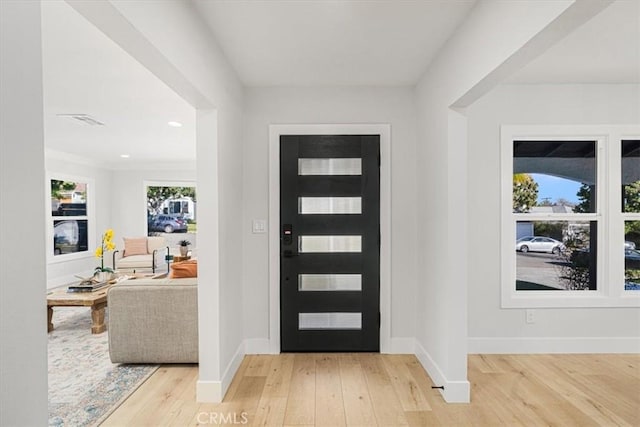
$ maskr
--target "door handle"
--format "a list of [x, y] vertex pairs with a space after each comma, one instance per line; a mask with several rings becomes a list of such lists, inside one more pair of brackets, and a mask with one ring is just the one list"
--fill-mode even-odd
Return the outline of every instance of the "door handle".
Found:
[[283, 227], [283, 234], [282, 238], [283, 244], [288, 246], [292, 245], [293, 241], [292, 226], [292, 224], [284, 224]]
[[284, 250], [283, 255], [286, 258], [291, 258], [297, 256], [297, 252], [296, 254], [293, 250]]

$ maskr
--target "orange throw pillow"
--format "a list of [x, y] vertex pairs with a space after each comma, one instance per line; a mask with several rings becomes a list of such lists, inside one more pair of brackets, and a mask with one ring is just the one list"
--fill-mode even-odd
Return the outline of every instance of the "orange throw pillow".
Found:
[[143, 255], [147, 254], [147, 237], [140, 237], [138, 238], [123, 238], [124, 242], [124, 256]]
[[170, 278], [193, 278], [197, 277], [197, 260], [187, 260], [189, 261], [179, 262], [172, 264], [171, 269]]

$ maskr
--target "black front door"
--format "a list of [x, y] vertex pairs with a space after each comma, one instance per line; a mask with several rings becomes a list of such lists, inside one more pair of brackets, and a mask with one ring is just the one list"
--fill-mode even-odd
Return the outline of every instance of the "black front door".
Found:
[[378, 135], [294, 136], [280, 136], [280, 160], [281, 340], [281, 351], [379, 351], [380, 211], [380, 144]]

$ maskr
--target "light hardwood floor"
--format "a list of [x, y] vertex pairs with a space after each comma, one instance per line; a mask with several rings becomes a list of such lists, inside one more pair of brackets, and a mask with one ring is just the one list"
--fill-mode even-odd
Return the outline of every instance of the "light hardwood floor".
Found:
[[468, 361], [473, 398], [471, 404], [446, 404], [415, 357], [411, 355], [349, 354], [319, 354], [246, 355], [223, 402], [219, 404], [199, 404], [195, 402], [195, 386], [197, 378], [197, 366], [163, 366], [150, 378], [104, 422], [102, 426], [195, 426], [199, 425], [340, 426], [501, 426], [640, 426], [640, 355], [470, 355]]

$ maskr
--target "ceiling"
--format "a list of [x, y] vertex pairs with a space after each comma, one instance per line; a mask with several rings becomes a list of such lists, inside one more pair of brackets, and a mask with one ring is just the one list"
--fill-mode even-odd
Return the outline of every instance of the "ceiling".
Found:
[[232, 65], [246, 86], [385, 86], [414, 85], [442, 46], [469, 12], [476, 0], [399, 1], [395, 0], [369, 1], [338, 1], [316, 0], [305, 1], [193, 0]]
[[[354, 1], [328, 0], [291, 1], [283, 0], [192, 0], [243, 82], [247, 86], [414, 86], [441, 47], [465, 18], [475, 2], [470, 0], [444, 1], [398, 0]], [[42, 1], [45, 134], [46, 148], [99, 162], [107, 167], [122, 168], [162, 162], [181, 163], [195, 161], [195, 112], [192, 107], [63, 1]], [[640, 0], [619, 0], [510, 78], [507, 83], [640, 83]], [[105, 124], [96, 127], [60, 114], [86, 114]], [[167, 126], [169, 121], [182, 122], [181, 128]], [[128, 159], [120, 158], [121, 153], [131, 155]]]
[[541, 84], [546, 83], [555, 84], [572, 83], [640, 83], [640, 0], [618, 0], [593, 18], [510, 78], [507, 83]]
[[[105, 167], [125, 167], [129, 164], [144, 162], [192, 162], [195, 158], [195, 110], [157, 78], [63, 1], [43, 1], [42, 6], [43, 71], [44, 91], [45, 144], [48, 149], [71, 154], [98, 162]], [[86, 114], [103, 123], [103, 126], [92, 126], [80, 121], [58, 116], [62, 114]], [[170, 127], [168, 121], [182, 122], [182, 127]], [[120, 154], [129, 154], [129, 159], [120, 158]]]

